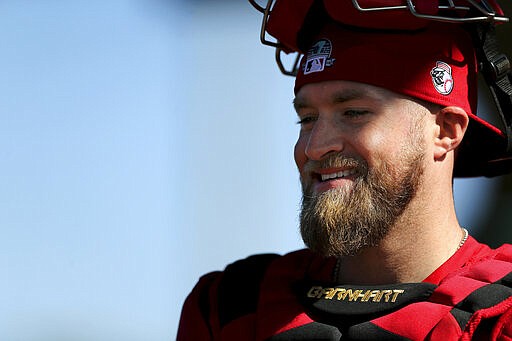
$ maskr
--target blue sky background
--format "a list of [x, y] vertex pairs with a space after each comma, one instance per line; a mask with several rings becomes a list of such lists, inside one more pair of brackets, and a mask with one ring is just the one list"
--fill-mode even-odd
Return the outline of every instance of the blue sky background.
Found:
[[[259, 44], [260, 15], [245, 1], [185, 1], [141, 0], [39, 1], [0, 1], [0, 340], [174, 340], [182, 302], [202, 273], [223, 268], [227, 263], [256, 252], [286, 252], [302, 246], [297, 229], [299, 184], [292, 156], [297, 129], [291, 104], [293, 79], [281, 75], [274, 63], [274, 50]], [[476, 201], [496, 187], [496, 180], [465, 180], [456, 182], [457, 207], [463, 224], [471, 228], [480, 220], [486, 205]]]

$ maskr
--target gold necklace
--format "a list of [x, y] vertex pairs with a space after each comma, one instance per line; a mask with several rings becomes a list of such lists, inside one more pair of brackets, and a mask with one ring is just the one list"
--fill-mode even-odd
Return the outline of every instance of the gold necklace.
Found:
[[463, 228], [461, 228], [463, 232], [463, 236], [457, 248], [458, 251], [464, 244], [468, 238], [469, 235], [468, 230], [462, 227]]

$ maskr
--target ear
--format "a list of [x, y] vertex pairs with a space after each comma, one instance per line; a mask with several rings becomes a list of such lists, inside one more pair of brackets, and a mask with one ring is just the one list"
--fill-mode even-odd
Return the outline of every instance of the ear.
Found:
[[435, 147], [434, 156], [435, 160], [442, 160], [447, 154], [449, 152], [456, 149], [460, 144], [468, 126], [469, 120], [468, 114], [460, 107], [453, 106], [449, 106], [438, 111], [436, 115], [436, 126]]

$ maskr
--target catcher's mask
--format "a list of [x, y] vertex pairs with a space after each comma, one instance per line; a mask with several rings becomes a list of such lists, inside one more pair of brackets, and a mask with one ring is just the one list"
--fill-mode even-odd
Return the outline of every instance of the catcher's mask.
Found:
[[[295, 93], [305, 84], [329, 80], [349, 80], [378, 86], [419, 99], [445, 106], [455, 105], [464, 109], [470, 117], [470, 124], [457, 154], [454, 172], [455, 177], [488, 176], [500, 175], [512, 171], [512, 74], [508, 58], [499, 51], [494, 32], [495, 24], [508, 21], [496, 2], [491, 0], [363, 0], [271, 0], [263, 7], [253, 0], [248, 1], [264, 14], [260, 41], [276, 48], [276, 58], [280, 69], [284, 74], [296, 76]], [[477, 73], [481, 71], [488, 85], [503, 123], [502, 130], [476, 116], [477, 94]], [[291, 68], [285, 68], [281, 57], [283, 53], [297, 52], [297, 56]], [[275, 42], [267, 39], [269, 35], [275, 37]]]

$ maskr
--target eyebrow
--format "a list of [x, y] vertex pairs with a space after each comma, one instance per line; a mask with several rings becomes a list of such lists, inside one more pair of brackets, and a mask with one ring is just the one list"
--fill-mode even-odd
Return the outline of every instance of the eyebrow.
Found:
[[[347, 89], [342, 91], [334, 92], [332, 95], [330, 100], [332, 104], [338, 104], [357, 99], [360, 99], [369, 96], [369, 92], [357, 89]], [[293, 105], [296, 111], [303, 108], [311, 106], [306, 98], [296, 97], [293, 101]]]

